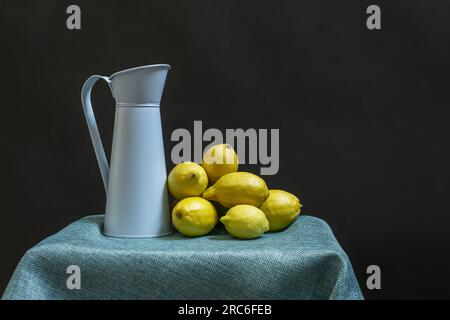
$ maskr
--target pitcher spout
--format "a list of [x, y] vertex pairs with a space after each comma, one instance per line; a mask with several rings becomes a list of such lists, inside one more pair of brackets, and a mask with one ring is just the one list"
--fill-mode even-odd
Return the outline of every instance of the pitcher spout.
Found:
[[159, 107], [164, 88], [167, 75], [168, 72], [171, 67], [167, 64], [156, 64], [152, 65], [142, 66], [119, 71], [110, 76], [111, 86], [117, 107]]

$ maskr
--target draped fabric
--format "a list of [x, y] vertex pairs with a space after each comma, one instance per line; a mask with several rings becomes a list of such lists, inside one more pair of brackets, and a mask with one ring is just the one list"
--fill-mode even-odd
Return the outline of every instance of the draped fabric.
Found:
[[[285, 231], [265, 234], [260, 238], [253, 240], [238, 240], [228, 235], [222, 226], [218, 226], [210, 235], [197, 238], [187, 238], [176, 232], [169, 236], [144, 239], [124, 239], [102, 236], [103, 214], [86, 217], [71, 224], [59, 232], [41, 242], [27, 252], [18, 265], [3, 295], [3, 299], [363, 299], [349, 259], [335, 238], [329, 226], [321, 219], [302, 215]], [[80, 289], [69, 289], [67, 285], [76, 283], [79, 278]], [[69, 265], [79, 267], [79, 273], [72, 268], [68, 270]]]

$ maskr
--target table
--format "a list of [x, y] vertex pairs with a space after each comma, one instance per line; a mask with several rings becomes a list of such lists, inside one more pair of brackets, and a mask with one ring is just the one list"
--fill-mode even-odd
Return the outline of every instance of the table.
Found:
[[[323, 220], [302, 214], [287, 230], [276, 233], [266, 233], [263, 237], [253, 240], [237, 240], [228, 235], [222, 226], [218, 226], [208, 237], [187, 238], [176, 232], [166, 237], [142, 239], [124, 239], [105, 237], [101, 232], [104, 215], [95, 215], [82, 218], [41, 242], [26, 252], [13, 274], [2, 299], [363, 299], [349, 259], [336, 240], [329, 226]], [[72, 287], [80, 285], [80, 289], [67, 287]]]

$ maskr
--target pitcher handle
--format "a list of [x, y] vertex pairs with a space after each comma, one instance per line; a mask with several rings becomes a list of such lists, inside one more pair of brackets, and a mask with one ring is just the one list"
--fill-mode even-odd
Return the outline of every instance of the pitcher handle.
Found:
[[111, 82], [108, 77], [96, 75], [92, 75], [85, 82], [82, 88], [81, 93], [81, 98], [84, 112], [89, 130], [90, 135], [100, 170], [104, 185], [106, 191], [107, 191], [109, 172], [109, 166], [100, 135], [97, 125], [92, 106], [91, 101], [91, 92], [94, 85], [99, 79], [105, 80], [108, 84], [112, 93]]

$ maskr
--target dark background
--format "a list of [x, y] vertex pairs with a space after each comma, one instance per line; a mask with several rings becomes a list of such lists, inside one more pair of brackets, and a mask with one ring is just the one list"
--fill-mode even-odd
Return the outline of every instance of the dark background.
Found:
[[[300, 196], [304, 206], [304, 213], [320, 217], [327, 221], [350, 258], [366, 298], [449, 298], [450, 242], [449, 238], [450, 142], [449, 78], [450, 72], [450, 5], [448, 1], [337, 1], [333, 0], [275, 1], [220, 0], [178, 1], [7, 1], [0, 2], [0, 80], [1, 100], [0, 213], [0, 293], [4, 288], [16, 265], [27, 249], [64, 226], [88, 214], [104, 212], [105, 194], [81, 106], [80, 91], [83, 81], [91, 74], [109, 74], [129, 67], [157, 63], [172, 64], [162, 102], [162, 114], [168, 160], [173, 143], [169, 143], [170, 133], [180, 127], [192, 130], [194, 120], [203, 120], [203, 128], [280, 128], [280, 170], [276, 176], [266, 177], [269, 187], [286, 189]], [[114, 102], [106, 85], [100, 82], [92, 94], [97, 118], [109, 154], [113, 126]], [[377, 3], [382, 9], [382, 30], [371, 31], [366, 28], [366, 7]], [[66, 9], [69, 4], [80, 5], [82, 13], [82, 30], [70, 31], [66, 28]], [[380, 265], [382, 273], [382, 290], [366, 290], [366, 267], [372, 264]], [[258, 165], [245, 168], [259, 174]]]

